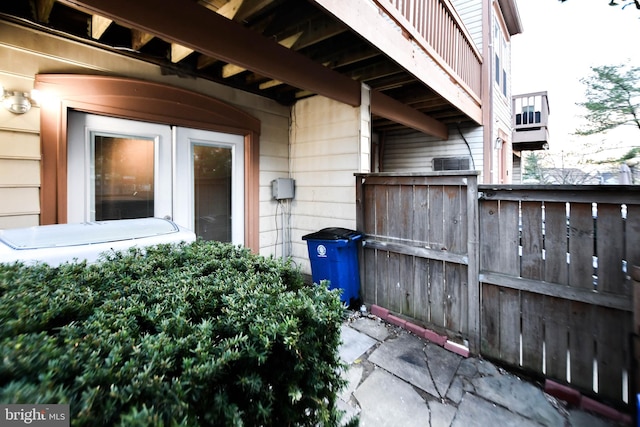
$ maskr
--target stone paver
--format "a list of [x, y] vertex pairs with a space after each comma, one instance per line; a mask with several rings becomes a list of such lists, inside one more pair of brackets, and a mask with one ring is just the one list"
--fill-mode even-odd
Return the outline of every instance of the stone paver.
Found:
[[602, 427], [619, 425], [609, 420], [572, 408], [546, 394], [538, 385], [525, 381], [487, 361], [476, 357], [464, 358], [393, 325], [388, 324], [373, 316], [364, 316], [350, 319], [342, 328], [341, 359], [350, 366], [342, 372], [349, 385], [339, 394], [339, 408], [346, 412], [345, 423], [353, 416], [358, 416], [362, 427], [409, 426], [450, 427], [483, 426], [517, 426]]
[[350, 364], [367, 351], [374, 345], [377, 344], [377, 341], [365, 334], [361, 333], [350, 327], [343, 325], [341, 328], [341, 332], [342, 344], [340, 345], [339, 352], [341, 358], [345, 363]]
[[[423, 398], [408, 384], [382, 369], [375, 369], [356, 391], [354, 395], [361, 408], [360, 423], [361, 427], [395, 427], [399, 426], [408, 427], [423, 427], [429, 424], [430, 415], [429, 408]], [[379, 394], [384, 389], [385, 399], [379, 399]]]
[[384, 342], [369, 356], [368, 360], [414, 386], [419, 388], [434, 396], [438, 396], [438, 392], [429, 372], [425, 353], [424, 352], [425, 342], [407, 333], [405, 333], [397, 337], [391, 338]]
[[504, 407], [513, 412], [522, 415], [535, 421], [545, 426], [553, 427], [564, 425], [564, 418], [558, 411], [549, 401], [542, 390], [529, 383], [523, 381], [512, 375], [501, 375], [499, 376], [485, 377], [477, 378], [472, 381], [477, 395]]
[[539, 427], [538, 424], [517, 414], [515, 414], [491, 402], [485, 400], [470, 393], [466, 393], [457, 409], [456, 415], [451, 426], [454, 427], [468, 427], [475, 426], [482, 427], [489, 426], [512, 427]]
[[463, 358], [460, 356], [434, 344], [427, 344], [425, 350], [428, 367], [432, 378], [437, 390], [439, 397], [445, 397], [448, 390]]

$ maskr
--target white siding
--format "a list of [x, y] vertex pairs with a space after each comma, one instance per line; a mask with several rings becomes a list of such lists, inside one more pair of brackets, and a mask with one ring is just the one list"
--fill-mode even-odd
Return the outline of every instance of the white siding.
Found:
[[513, 168], [512, 183], [515, 184], [522, 184], [522, 173], [523, 175], [522, 166], [522, 157], [514, 154], [513, 157]]
[[445, 141], [416, 131], [403, 131], [385, 135], [383, 142], [383, 149], [382, 172], [433, 172], [433, 157], [470, 157], [470, 150], [473, 159], [470, 163], [477, 171], [482, 172], [483, 152], [483, 138], [482, 127], [461, 127], [459, 132], [457, 126], [449, 127], [449, 139]]
[[452, 4], [460, 17], [479, 51], [482, 51], [482, 1], [478, 0], [452, 0]]
[[[512, 132], [511, 72], [511, 44], [506, 34], [502, 31], [502, 27], [499, 23], [499, 17], [494, 14], [492, 16], [494, 30], [497, 29], [499, 33], [498, 39], [494, 41], [492, 60], [491, 64], [493, 69], [492, 76], [493, 104], [493, 130], [492, 141], [494, 141], [499, 137], [498, 130], [501, 130], [504, 134], [508, 135], [508, 143], [502, 147], [508, 152], [503, 153], [494, 151], [495, 158], [493, 164], [493, 183], [511, 183], [514, 173], [512, 165], [512, 142], [511, 138]], [[499, 53], [501, 66], [500, 75], [500, 80], [506, 88], [506, 96], [503, 90], [503, 86], [499, 85], [496, 80], [495, 71], [495, 52]], [[501, 181], [503, 178], [498, 166], [500, 162], [498, 156], [502, 156], [507, 164], [504, 165], [507, 169], [505, 181]], [[504, 79], [503, 70], [506, 74], [506, 82]]]
[[292, 213], [292, 257], [304, 273], [310, 273], [310, 268], [306, 242], [301, 239], [303, 235], [328, 227], [355, 228], [355, 182], [354, 173], [360, 170], [363, 156], [361, 144], [361, 110], [320, 96], [316, 96], [299, 101], [292, 110], [291, 143], [291, 175], [296, 181], [296, 195], [291, 205]]

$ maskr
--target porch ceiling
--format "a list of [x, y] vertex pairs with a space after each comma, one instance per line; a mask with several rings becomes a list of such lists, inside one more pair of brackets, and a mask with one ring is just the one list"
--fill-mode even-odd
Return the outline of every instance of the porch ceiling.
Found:
[[352, 105], [358, 105], [360, 81], [374, 90], [372, 110], [374, 133], [409, 127], [446, 138], [446, 125], [450, 123], [469, 122], [470, 118], [359, 36], [313, 1], [291, 0], [121, 0], [13, 0], [0, 2], [0, 19], [14, 20], [91, 43], [159, 65], [165, 73], [188, 77], [199, 77], [266, 97], [285, 105], [292, 105], [298, 100], [318, 93]]

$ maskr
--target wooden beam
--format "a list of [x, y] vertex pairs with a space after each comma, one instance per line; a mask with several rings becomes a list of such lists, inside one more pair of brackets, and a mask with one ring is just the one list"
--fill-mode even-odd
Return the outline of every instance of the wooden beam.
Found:
[[231, 0], [216, 11], [220, 15], [225, 17], [231, 20], [233, 20], [240, 8], [243, 4], [245, 0]]
[[172, 0], [138, 0], [134, 2], [127, 0], [60, 0], [65, 4], [107, 17], [128, 26], [157, 36], [205, 54], [239, 66], [265, 76], [353, 106], [360, 106], [360, 83], [329, 69], [294, 51], [288, 49], [240, 25], [206, 9], [196, 3], [188, 2], [176, 2]]
[[412, 108], [407, 106], [396, 100], [376, 90], [371, 90], [371, 113], [404, 125], [427, 134], [448, 140], [448, 129], [445, 124]]
[[153, 35], [136, 29], [132, 29], [132, 49], [137, 52], [155, 37]]
[[179, 62], [193, 52], [194, 50], [181, 45], [176, 43], [171, 43], [171, 62], [175, 63]]
[[240, 9], [233, 19], [239, 22], [243, 21], [251, 17], [255, 14], [259, 12], [274, 2], [276, 0], [245, 0]]
[[[222, 78], [227, 78], [240, 73], [247, 69], [233, 64], [228, 64], [223, 66], [222, 73]], [[295, 34], [280, 41], [279, 44], [289, 49], [292, 47], [302, 34], [302, 32], [298, 32], [300, 33]]]
[[91, 37], [94, 39], [99, 40], [110, 25], [113, 21], [98, 15], [92, 15], [91, 28]]
[[[205, 1], [199, 1], [200, 4], [226, 18], [233, 19], [245, 0], [231, 0], [221, 7], [216, 9], [209, 3]], [[173, 42], [171, 45], [171, 60], [173, 63], [177, 63], [192, 53], [194, 50]]]
[[633, 301], [627, 296], [602, 292], [595, 292], [591, 290], [573, 287], [561, 284], [534, 280], [492, 272], [484, 271], [480, 271], [479, 278], [480, 282], [492, 285], [559, 298], [605, 307], [626, 311], [633, 311]]

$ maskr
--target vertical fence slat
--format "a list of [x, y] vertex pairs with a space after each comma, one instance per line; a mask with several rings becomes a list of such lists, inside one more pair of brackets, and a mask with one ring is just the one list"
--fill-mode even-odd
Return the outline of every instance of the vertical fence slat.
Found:
[[519, 219], [519, 203], [512, 201], [501, 201], [499, 208], [499, 237], [500, 257], [499, 261], [498, 272], [518, 276], [520, 272], [519, 259], [519, 231], [518, 227]]
[[414, 311], [416, 318], [421, 321], [428, 322], [430, 318], [429, 289], [429, 260], [424, 258], [416, 258], [414, 270], [415, 277], [414, 278], [414, 290], [415, 306]]
[[479, 225], [480, 239], [479, 244], [480, 270], [491, 271], [499, 271], [499, 256], [500, 252], [499, 237], [499, 216], [498, 201], [490, 201], [486, 200], [480, 202], [479, 211]]
[[414, 241], [413, 218], [413, 213], [405, 207], [413, 206], [414, 186], [404, 185], [400, 189], [400, 199], [398, 204], [395, 208], [399, 215], [397, 217], [402, 225], [399, 234], [400, 238], [405, 240]]
[[522, 227], [521, 231], [522, 235], [521, 241], [522, 249], [521, 272], [521, 277], [538, 280], [544, 278], [544, 263], [542, 255], [543, 244], [542, 225], [542, 202], [522, 202], [521, 206], [522, 212]]
[[521, 299], [522, 321], [522, 366], [526, 369], [530, 369], [536, 372], [542, 372], [543, 358], [544, 326], [543, 319], [544, 297], [537, 294], [526, 292], [522, 292]]
[[376, 186], [364, 185], [362, 190], [364, 202], [362, 220], [364, 229], [360, 231], [371, 235], [376, 234]]
[[404, 225], [404, 221], [406, 221], [407, 212], [401, 212], [401, 202], [402, 198], [401, 195], [403, 186], [399, 185], [399, 186], [388, 187], [387, 198], [387, 213], [385, 219], [387, 231], [386, 236], [391, 236], [397, 239], [402, 236]]
[[415, 276], [414, 271], [415, 266], [414, 261], [415, 257], [411, 256], [402, 256], [400, 259], [399, 270], [400, 268], [400, 288], [398, 291], [399, 295], [398, 295], [400, 307], [400, 313], [410, 317], [415, 317], [415, 314], [412, 302], [414, 298], [413, 292], [414, 288], [413, 281]]
[[545, 297], [544, 302], [545, 334], [545, 354], [546, 374], [550, 377], [566, 381], [567, 375], [567, 363], [568, 333], [567, 326], [568, 322], [569, 302], [568, 300], [552, 297]]
[[597, 291], [602, 291], [628, 295], [631, 295], [630, 288], [625, 289], [625, 283], [622, 268], [622, 262], [624, 255], [624, 226], [622, 218], [620, 205], [606, 204], [598, 204], [597, 208], [596, 229], [595, 228], [598, 263], [597, 271], [598, 281]]
[[565, 284], [569, 284], [567, 259], [568, 247], [566, 207], [566, 203], [555, 203], [545, 202], [545, 234], [544, 238], [545, 254], [545, 273], [544, 280], [550, 283]]
[[376, 299], [377, 274], [376, 261], [376, 249], [369, 249], [365, 247], [362, 252], [363, 254], [363, 265], [361, 269], [363, 276], [361, 281], [362, 299], [363, 301], [368, 302], [378, 303]]
[[385, 307], [389, 307], [388, 294], [388, 274], [389, 264], [388, 260], [389, 254], [387, 251], [380, 250], [376, 250], [376, 304]]
[[375, 216], [375, 235], [383, 236], [388, 234], [388, 230], [387, 225], [388, 213], [387, 209], [388, 205], [388, 188], [385, 186], [379, 185], [374, 186], [375, 190], [374, 208]]
[[484, 356], [491, 358], [498, 359], [500, 355], [499, 336], [500, 338], [500, 311], [499, 290], [497, 286], [483, 284], [481, 287], [482, 297], [482, 307], [481, 314], [482, 318], [481, 327], [481, 338], [480, 342], [481, 352]]
[[387, 273], [388, 293], [388, 303], [387, 308], [397, 313], [402, 313], [402, 302], [403, 298], [402, 291], [403, 287], [401, 283], [402, 278], [400, 269], [401, 255], [391, 252], [388, 255]]
[[572, 300], [570, 303], [570, 309], [569, 330], [570, 336], [569, 340], [571, 383], [584, 390], [593, 390], [593, 362], [595, 358], [594, 339], [594, 327], [593, 306]]
[[461, 207], [463, 200], [466, 202], [462, 197], [463, 194], [460, 187], [449, 186], [445, 188], [443, 200], [443, 215], [446, 220], [447, 225], [444, 229], [445, 238], [444, 239], [444, 247], [449, 251], [455, 253], [466, 253], [467, 249], [466, 232], [466, 222], [462, 223], [462, 216]]
[[597, 354], [598, 376], [598, 392], [605, 396], [616, 397], [621, 401], [622, 389], [622, 370], [625, 365], [625, 354], [621, 351], [611, 351], [614, 349], [620, 349], [626, 347], [625, 342], [627, 339], [625, 332], [629, 330], [624, 327], [625, 323], [631, 323], [631, 319], [622, 312], [602, 307], [597, 307], [598, 321], [594, 326], [597, 334]]
[[640, 244], [637, 243], [640, 242], [640, 205], [626, 205], [627, 210], [625, 224], [625, 258], [627, 262], [627, 271], [630, 271], [631, 267], [635, 265], [640, 265]]
[[429, 185], [429, 207], [428, 220], [429, 246], [435, 249], [441, 249], [444, 245], [444, 228], [443, 205], [443, 190], [442, 186], [434, 185]]
[[445, 289], [444, 262], [432, 260], [430, 264], [430, 279], [429, 283], [430, 289], [430, 295], [431, 317], [430, 321], [437, 326], [441, 327], [445, 327], [445, 312], [444, 310], [446, 295]]
[[453, 264], [445, 264], [445, 275], [446, 279], [445, 286], [446, 299], [445, 300], [445, 327], [450, 330], [456, 332], [462, 332], [461, 315], [462, 307], [461, 303], [462, 293], [462, 287], [460, 270], [462, 266]]
[[569, 226], [569, 282], [571, 286], [579, 288], [593, 289], [593, 264], [594, 232], [593, 225], [592, 208], [591, 204], [583, 203], [570, 203]]
[[520, 342], [520, 292], [512, 289], [501, 288], [499, 294], [500, 304], [499, 308], [500, 312], [500, 359], [509, 364], [516, 366], [519, 364]]
[[427, 216], [428, 208], [428, 188], [423, 185], [419, 186], [416, 186], [414, 190], [413, 207], [412, 212], [414, 216], [413, 220], [414, 228], [413, 234], [415, 241], [423, 244], [428, 242], [428, 214]]

